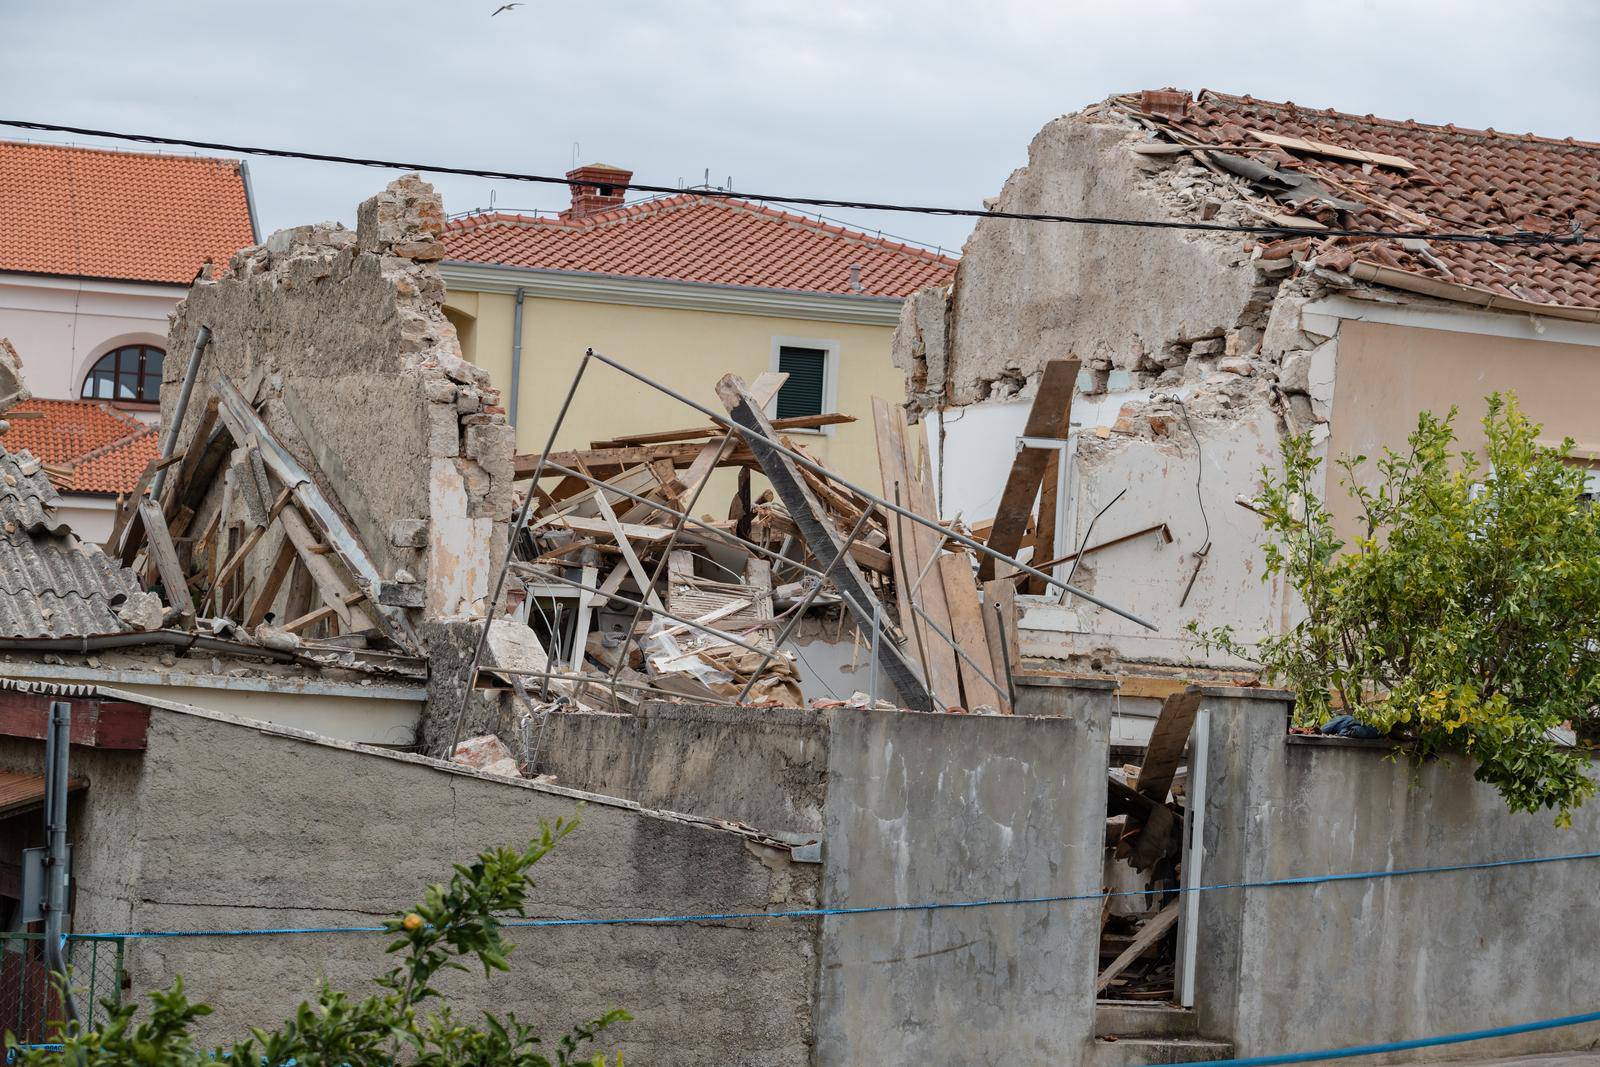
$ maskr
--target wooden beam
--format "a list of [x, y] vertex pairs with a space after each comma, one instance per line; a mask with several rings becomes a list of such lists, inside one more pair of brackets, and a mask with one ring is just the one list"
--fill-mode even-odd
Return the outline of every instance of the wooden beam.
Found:
[[[893, 570], [893, 560], [890, 553], [863, 543], [858, 539], [851, 547], [850, 554], [857, 564], [881, 574], [890, 575]], [[771, 530], [780, 534], [801, 536], [799, 528], [788, 516], [767, 508], [762, 511], [762, 522]]]
[[[1051, 450], [1023, 447], [1017, 452], [1000, 499], [987, 545], [998, 552], [1014, 557], [1020, 549], [1027, 526]], [[1056, 359], [1046, 362], [1025, 426], [1024, 436], [1060, 439], [1070, 419], [1070, 405], [1080, 365], [1077, 359]], [[979, 576], [984, 582], [995, 577], [995, 559], [985, 555], [980, 562]]]
[[318, 622], [329, 620], [346, 613], [354, 617], [362, 617], [352, 606], [365, 598], [365, 593], [358, 589], [342, 595], [336, 602], [331, 601], [318, 608], [287, 623], [281, 628], [287, 632], [295, 633]]
[[1179, 915], [1180, 898], [1176, 898], [1165, 906], [1140, 929], [1126, 949], [1101, 972], [1096, 981], [1096, 994], [1101, 993], [1131, 964], [1175, 925]]
[[1151, 734], [1135, 788], [1139, 793], [1159, 804], [1164, 804], [1179, 766], [1201, 702], [1199, 687], [1189, 687], [1184, 692], [1173, 694], [1165, 700]]
[[[98, 697], [73, 697], [69, 741], [71, 745], [121, 750], [145, 750], [151, 707], [141, 704]], [[50, 703], [60, 697], [0, 689], [0, 736], [39, 740], [47, 738]]]
[[[591, 449], [607, 449], [721, 437], [726, 428], [718, 426], [707, 426], [688, 429], [631, 435], [591, 443]], [[853, 423], [856, 417], [839, 413], [824, 413], [815, 415], [800, 416], [771, 420], [775, 430], [782, 431], [801, 429], [815, 429], [833, 425]]]
[[280, 541], [278, 551], [270, 568], [266, 573], [262, 587], [252, 601], [244, 621], [246, 628], [253, 628], [263, 621], [296, 560], [296, 550], [286, 534]]
[[296, 507], [287, 507], [280, 513], [280, 522], [305, 568], [310, 574], [322, 598], [347, 631], [357, 631], [371, 629], [375, 625], [366, 613], [350, 606], [358, 597], [352, 598], [352, 590], [325, 555], [317, 553], [315, 549], [319, 543]]
[[[950, 615], [940, 574], [934, 559], [942, 550], [943, 536], [918, 523], [891, 513], [887, 521], [893, 560], [898, 573], [894, 574], [901, 628], [918, 641], [916, 650], [927, 666], [928, 685], [942, 708], [961, 704], [958, 658], [948, 643], [934, 630], [934, 626], [950, 634]], [[904, 409], [873, 397], [874, 422], [885, 499], [899, 502], [900, 506], [925, 517], [936, 518], [930, 485], [921, 484], [920, 469], [913, 468]], [[920, 606], [929, 618], [925, 619], [913, 609], [913, 604]]]
[[572, 515], [561, 517], [560, 522], [572, 530], [586, 534], [596, 534], [616, 537], [623, 541], [631, 539], [652, 543], [667, 540], [671, 535], [671, 528], [617, 522], [613, 525], [601, 519]]
[[992, 686], [975, 667], [964, 658], [957, 657], [963, 693], [963, 706], [970, 710], [985, 705], [1004, 713], [1009, 707], [1004, 673], [994, 674], [977, 588], [969, 557], [964, 552], [942, 554], [937, 564], [950, 614], [952, 635], [961, 643], [963, 651], [992, 675], [999, 688]]
[[[985, 633], [987, 637], [993, 676], [1005, 685], [1008, 679], [1020, 666], [1015, 583], [1000, 577], [983, 584], [982, 607]], [[1003, 713], [1012, 713], [1015, 709], [1008, 704]]]
[[[659, 609], [663, 607], [646, 572], [633, 548], [623, 524], [618, 520], [612, 507], [603, 492], [597, 494], [595, 498], [605, 524], [610, 527], [622, 556], [641, 591], [641, 597], [651, 608]], [[669, 531], [659, 530], [662, 534], [669, 535]], [[639, 529], [657, 529], [652, 527], [639, 527]]]
[[177, 609], [183, 619], [192, 622], [195, 616], [195, 607], [188, 588], [186, 577], [180, 564], [163, 515], [159, 507], [148, 497], [143, 497], [139, 506], [140, 517], [145, 529], [145, 542], [159, 573], [169, 606]]
[[[776, 432], [739, 377], [729, 374], [717, 381], [717, 393], [734, 422], [755, 434], [747, 441], [780, 500], [798, 527], [820, 570], [831, 573], [832, 580], [861, 629], [872, 634], [877, 625], [874, 615], [879, 602], [852, 559], [845, 555], [843, 540], [789, 457], [775, 450]], [[933, 698], [904, 654], [884, 629], [879, 643], [879, 662], [903, 706], [918, 710], [934, 710]]]

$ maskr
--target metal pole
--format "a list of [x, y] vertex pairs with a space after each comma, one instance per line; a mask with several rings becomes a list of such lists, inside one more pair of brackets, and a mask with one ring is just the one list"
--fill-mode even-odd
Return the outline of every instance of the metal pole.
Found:
[[679, 392], [601, 353], [593, 353], [594, 358], [677, 400], [709, 418], [718, 425], [737, 431], [748, 440], [757, 441], [812, 472], [848, 488], [875, 504], [901, 515], [973, 550], [1059, 588], [1064, 588], [1073, 595], [1153, 631], [1160, 628], [1140, 617], [1058, 580], [1051, 575], [991, 548], [983, 543], [891, 502], [853, 483], [815, 462], [808, 457], [740, 424]]
[[[774, 640], [771, 649], [767, 651], [736, 699], [737, 704], [744, 703], [763, 670], [799, 624], [805, 613], [825, 584], [822, 579], [814, 579], [815, 583], [794, 611], [792, 617]], [[864, 511], [844, 544], [843, 550], [838, 554], [827, 569], [829, 574], [847, 554], [867, 522], [870, 511]]]
[[[198, 331], [172, 417], [166, 429], [161, 446], [160, 460], [164, 462], [170, 458], [175, 448], [177, 436], [181, 428], [192, 393], [202, 356], [213, 335], [207, 326], [201, 326]], [[151, 485], [151, 497], [158, 501], [169, 469], [164, 466], [156, 474]]]
[[511, 353], [510, 394], [507, 409], [509, 425], [514, 429], [518, 423], [519, 408], [525, 289], [519, 286], [515, 291], [513, 333], [513, 341]]
[[1016, 708], [1016, 701], [1015, 684], [1007, 639], [1004, 613], [1000, 604], [996, 602], [993, 606], [997, 619], [997, 624], [1001, 647], [999, 651], [1004, 665], [1009, 698], [1009, 704], [1014, 715]]
[[504, 557], [498, 570], [492, 594], [486, 607], [484, 624], [469, 665], [462, 706], [457, 714], [453, 729], [451, 745], [444, 755], [448, 759], [459, 743], [468, 703], [475, 688], [481, 659], [516, 547], [517, 540], [525, 524], [533, 500], [537, 494], [539, 480], [579, 385], [590, 361], [597, 354], [587, 348], [567, 391], [535, 468], [529, 490], [510, 529]]
[[871, 646], [872, 666], [870, 676], [869, 707], [875, 709], [877, 704], [878, 671], [880, 644], [883, 632], [882, 625], [882, 606], [881, 599], [874, 602], [873, 609], [873, 637]]
[[[891, 564], [898, 567], [900, 573], [895, 580], [909, 583], [909, 569], [907, 561], [914, 553], [907, 551], [909, 546], [904, 534], [903, 521], [899, 514], [895, 514], [896, 550]], [[921, 628], [914, 619], [900, 620], [914, 637], [923, 673], [924, 685], [931, 687], [931, 671]], [[905, 601], [908, 606], [912, 605], [921, 581], [920, 576], [916, 585], [907, 585]], [[900, 484], [897, 480], [894, 484], [895, 503], [900, 501]], [[943, 550], [941, 541], [930, 559], [930, 564]]]
[[[668, 567], [670, 555], [702, 492], [713, 476], [716, 469], [714, 461], [694, 489], [684, 509], [678, 517], [666, 542], [661, 551], [649, 580], [649, 588], [641, 590], [641, 597], [650, 597], [655, 586]], [[636, 640], [634, 633], [645, 605], [641, 600], [637, 605], [627, 627], [624, 631], [622, 648], [609, 677], [615, 681], [628, 658], [628, 643]], [[732, 438], [733, 431], [729, 430], [718, 444], [716, 454], [719, 460]], [[597, 485], [597, 491], [603, 495], [606, 491], [606, 487]], [[625, 536], [619, 529], [618, 536]]]
[[47, 835], [45, 927], [45, 950], [49, 969], [59, 977], [63, 1010], [69, 1022], [78, 1022], [78, 1016], [68, 983], [68, 969], [63, 954], [64, 929], [68, 900], [67, 810], [71, 704], [64, 701], [52, 701], [46, 744], [45, 822]]

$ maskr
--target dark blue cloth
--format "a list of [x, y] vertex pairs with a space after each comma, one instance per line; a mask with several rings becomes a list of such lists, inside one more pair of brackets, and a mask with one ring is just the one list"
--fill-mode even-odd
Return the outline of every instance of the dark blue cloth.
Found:
[[1380, 735], [1378, 730], [1372, 726], [1361, 722], [1351, 715], [1341, 715], [1322, 725], [1319, 732], [1324, 735], [1337, 736], [1361, 739], [1377, 739]]

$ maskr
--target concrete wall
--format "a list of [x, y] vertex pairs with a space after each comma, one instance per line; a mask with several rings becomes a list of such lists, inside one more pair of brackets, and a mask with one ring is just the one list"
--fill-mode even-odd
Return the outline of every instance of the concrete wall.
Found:
[[750, 709], [647, 703], [636, 716], [601, 713], [552, 713], [544, 729], [537, 762], [538, 771], [555, 774], [560, 785], [629, 799], [644, 805], [745, 823], [768, 833], [820, 834], [826, 790], [830, 721], [838, 713], [786, 708]]
[[[1574, 862], [1283, 888], [1202, 893], [1197, 1006], [1205, 1031], [1234, 1041], [1237, 1055], [1245, 1056], [1446, 1034], [1590, 1011], [1600, 977], [1600, 909], [1594, 902], [1595, 861]], [[1549, 814], [1510, 815], [1494, 789], [1473, 780], [1470, 762], [1459, 758], [1414, 768], [1383, 745], [1289, 737], [1286, 701], [1252, 698], [1248, 691], [1221, 690], [1203, 705], [1211, 715], [1203, 883], [1254, 881], [1300, 875], [1420, 867], [1592, 851], [1600, 840], [1600, 804], [1579, 809], [1571, 829], [1556, 829]], [[1587, 1047], [1600, 1040], [1600, 1025], [1542, 1032], [1470, 1046], [1475, 1057]], [[1411, 1058], [1455, 1059], [1462, 1050], [1448, 1047], [1410, 1054]]]
[[[1081, 717], [961, 716], [944, 714], [836, 712], [830, 748], [823, 900], [851, 906], [1095, 893], [1100, 887], [1104, 828], [1109, 702], [1101, 699]], [[1089, 902], [826, 917], [823, 921], [818, 1011], [819, 1064], [1077, 1062], [1092, 1032], [1100, 907]]]
[[[80, 890], [77, 930], [238, 928], [369, 925], [417, 900], [427, 885], [483, 848], [528, 840], [544, 821], [573, 815], [582, 794], [485, 777], [429, 761], [313, 740], [279, 728], [156, 709], [146, 754], [113, 754], [74, 749], [74, 767], [91, 777], [77, 824]], [[798, 921], [525, 930], [514, 933], [513, 971], [507, 976], [453, 975], [441, 984], [466, 1009], [512, 1010], [554, 1035], [613, 1006], [635, 1014], [613, 1044], [631, 1062], [651, 1064], [807, 1064], [810, 1055], [815, 924]], [[531, 916], [610, 916], [803, 908], [815, 901], [817, 872], [759, 838], [591, 797], [578, 830], [538, 867], [527, 910]], [[201, 938], [134, 942], [127, 956], [137, 996], [183, 975], [190, 993], [218, 1009], [203, 1025], [208, 1039], [227, 1040], [249, 1025], [285, 1017], [322, 977], [360, 995], [384, 963], [382, 936], [353, 934], [234, 940]], [[0, 766], [38, 766], [42, 745], [9, 741], [0, 746]]]

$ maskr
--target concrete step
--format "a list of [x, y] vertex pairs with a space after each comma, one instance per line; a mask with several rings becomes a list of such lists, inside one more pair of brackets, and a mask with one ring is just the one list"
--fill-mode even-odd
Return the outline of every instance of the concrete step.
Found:
[[1150, 1064], [1179, 1063], [1227, 1059], [1233, 1055], [1232, 1043], [1192, 1038], [1126, 1038], [1113, 1041], [1097, 1037], [1093, 1043], [1088, 1061], [1089, 1067], [1139, 1067]]
[[1197, 1035], [1197, 1021], [1194, 1011], [1172, 1005], [1130, 1001], [1102, 1001], [1095, 1004], [1095, 1033], [1097, 1037], [1112, 1035], [1122, 1038], [1192, 1037]]

